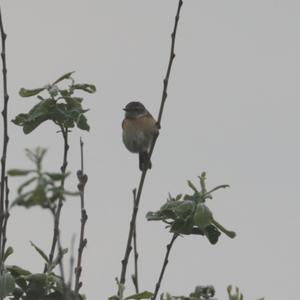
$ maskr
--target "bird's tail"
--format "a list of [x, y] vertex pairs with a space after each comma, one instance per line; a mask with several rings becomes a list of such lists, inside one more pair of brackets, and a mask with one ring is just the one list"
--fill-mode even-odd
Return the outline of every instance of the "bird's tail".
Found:
[[152, 165], [152, 164], [150, 160], [148, 152], [140, 152], [139, 155], [139, 168], [142, 172], [143, 171], [147, 169], [151, 169]]

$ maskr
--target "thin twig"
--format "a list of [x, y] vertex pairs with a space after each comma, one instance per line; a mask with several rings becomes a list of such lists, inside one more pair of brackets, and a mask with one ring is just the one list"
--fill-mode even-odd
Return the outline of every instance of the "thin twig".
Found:
[[82, 270], [82, 259], [83, 251], [87, 243], [87, 240], [84, 235], [85, 231], [85, 226], [88, 218], [85, 207], [85, 201], [84, 203], [85, 198], [84, 196], [85, 186], [87, 182], [88, 178], [86, 174], [84, 174], [84, 163], [83, 148], [84, 144], [81, 138], [80, 140], [81, 158], [81, 169], [77, 172], [77, 176], [79, 181], [78, 185], [78, 189], [80, 193], [81, 205], [81, 220], [80, 237], [78, 250], [77, 265], [75, 269], [75, 295], [76, 299], [79, 299], [79, 291], [82, 285], [80, 278]]
[[[142, 172], [139, 184], [135, 203], [131, 218], [129, 232], [124, 257], [122, 261], [122, 266], [119, 284], [118, 287], [118, 295], [121, 299], [123, 291], [126, 279], [126, 272], [129, 258], [132, 247], [132, 242], [135, 225], [141, 196], [144, 183], [148, 168], [146, 167]], [[182, 0], [179, 0], [178, 5], [177, 12], [175, 18], [175, 22], [173, 31], [171, 35], [171, 48], [168, 66], [167, 71], [165, 77], [163, 81], [163, 88], [162, 97], [157, 123], [158, 128], [161, 128], [161, 122], [164, 106], [167, 96], [167, 91], [170, 74], [173, 61], [175, 57], [175, 51], [174, 53], [175, 46], [175, 42], [178, 22], [179, 20], [180, 12], [183, 2]], [[149, 155], [149, 163], [153, 152], [156, 141], [158, 137], [158, 132], [154, 137], [153, 141], [150, 148]]]
[[[62, 194], [61, 195], [58, 200], [58, 204], [54, 217], [54, 223], [53, 236], [51, 248], [49, 256], [49, 263], [52, 263], [55, 251], [56, 245], [60, 235], [59, 226], [60, 219], [60, 215], [63, 204], [63, 194]], [[62, 178], [60, 186], [61, 192], [63, 193], [65, 180], [66, 169], [68, 164], [67, 159], [68, 152], [69, 148], [68, 141], [68, 129], [61, 126], [61, 130], [64, 142], [64, 146], [63, 163], [61, 167]], [[45, 265], [44, 272], [45, 274], [47, 271], [47, 265]]]
[[60, 256], [59, 264], [60, 272], [62, 280], [63, 286], [65, 293], [67, 290], [67, 288], [65, 278], [65, 274], [63, 262], [63, 248], [61, 244], [60, 234], [57, 241], [58, 248], [59, 258]]
[[178, 236], [177, 232], [176, 234], [175, 232], [170, 242], [167, 246], [167, 249], [165, 257], [163, 264], [158, 281], [156, 284], [154, 294], [151, 299], [151, 300], [155, 300], [157, 296], [163, 277], [166, 267], [168, 263], [168, 260], [170, 252], [174, 242]]
[[73, 273], [74, 267], [74, 251], [75, 239], [75, 235], [72, 236], [70, 251], [71, 255], [70, 253], [70, 272], [68, 286], [69, 290], [73, 289], [72, 288], [73, 276], [74, 271]]
[[5, 205], [4, 216], [3, 227], [2, 244], [2, 252], [4, 256], [5, 250], [5, 249], [7, 238], [6, 234], [7, 226], [8, 219], [10, 215], [9, 212], [9, 191], [8, 182], [8, 178], [9, 177], [5, 176]]
[[1, 38], [2, 50], [1, 54], [2, 62], [3, 82], [3, 86], [4, 102], [2, 113], [3, 119], [3, 146], [1, 162], [0, 197], [0, 258], [0, 273], [2, 273], [3, 267], [3, 258], [5, 249], [5, 245], [4, 238], [6, 235], [5, 230], [6, 232], [7, 219], [5, 209], [5, 201], [4, 197], [5, 191], [5, 185], [6, 187], [6, 191], [8, 190], [7, 186], [7, 182], [5, 178], [6, 171], [6, 167], [7, 149], [9, 139], [8, 134], [7, 110], [9, 97], [7, 87], [7, 78], [6, 55], [6, 34], [4, 31], [1, 9], [0, 10], [0, 26]]
[[159, 129], [161, 127], [161, 123], [164, 106], [166, 100], [168, 95], [167, 92], [168, 84], [173, 61], [175, 57], [175, 44], [177, 29], [179, 19], [180, 15], [180, 11], [183, 4], [183, 0], [179, 0], [178, 4], [177, 13], [176, 12], [174, 27], [173, 31], [171, 35], [171, 47], [170, 52], [169, 63], [167, 69], [166, 75], [163, 82], [163, 89], [161, 105], [160, 107], [159, 114], [157, 121]]
[[[133, 241], [134, 257], [134, 273], [132, 276], [132, 278], [136, 293], [138, 294], [139, 292], [139, 288], [138, 271], [138, 258], [139, 256], [137, 248], [137, 240], [136, 227], [136, 223], [134, 227], [133, 237]], [[133, 202], [135, 205], [136, 197], [136, 189], [134, 189], [133, 192]]]

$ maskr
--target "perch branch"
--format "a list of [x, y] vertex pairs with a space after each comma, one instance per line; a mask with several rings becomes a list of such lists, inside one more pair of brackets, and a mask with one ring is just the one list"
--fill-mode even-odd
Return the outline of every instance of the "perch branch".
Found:
[[[129, 232], [124, 257], [122, 261], [122, 266], [119, 284], [118, 287], [118, 295], [121, 299], [126, 279], [126, 272], [129, 258], [132, 247], [132, 242], [136, 220], [141, 196], [144, 183], [148, 168], [145, 168], [142, 173], [139, 184], [135, 203], [131, 219], [130, 224]], [[170, 52], [169, 61], [166, 74], [163, 83], [163, 89], [161, 103], [157, 121], [157, 125], [160, 130], [161, 127], [161, 123], [164, 106], [165, 102], [167, 98], [167, 91], [171, 69], [175, 56], [175, 42], [177, 30], [178, 23], [181, 9], [183, 2], [182, 0], [179, 0], [178, 5], [173, 31], [171, 35], [171, 48]], [[149, 153], [149, 162], [153, 152], [156, 141], [158, 137], [158, 134], [156, 134], [151, 145]]]
[[7, 180], [5, 177], [6, 172], [6, 168], [7, 148], [9, 139], [8, 134], [8, 123], [7, 118], [8, 102], [9, 98], [7, 86], [7, 77], [6, 54], [6, 39], [7, 35], [4, 31], [1, 9], [0, 10], [0, 26], [1, 38], [2, 50], [1, 55], [2, 63], [3, 83], [3, 87], [4, 103], [2, 112], [3, 120], [3, 145], [1, 163], [1, 168], [0, 191], [0, 273], [2, 273], [3, 267], [3, 259], [5, 248], [6, 230], [7, 220], [8, 216], [8, 212], [5, 208], [5, 194], [8, 202], [8, 193]]
[[[134, 227], [133, 237], [133, 241], [134, 259], [134, 273], [132, 276], [132, 278], [136, 293], [138, 294], [139, 292], [139, 288], [138, 271], [138, 258], [139, 256], [137, 248], [137, 242], [136, 227], [136, 223]], [[134, 189], [133, 192], [133, 202], [135, 206], [136, 196], [136, 189]]]

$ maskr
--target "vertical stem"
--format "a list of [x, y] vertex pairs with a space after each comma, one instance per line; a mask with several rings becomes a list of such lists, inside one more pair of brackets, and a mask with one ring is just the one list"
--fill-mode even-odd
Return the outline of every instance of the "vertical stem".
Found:
[[73, 276], [74, 262], [75, 264], [74, 257], [74, 249], [75, 239], [75, 235], [73, 235], [72, 238], [71, 242], [71, 246], [70, 249], [71, 247], [70, 264], [70, 272], [68, 286], [69, 290], [73, 289], [72, 288]]
[[6, 228], [7, 216], [6, 218], [7, 211], [5, 211], [5, 198], [4, 200], [5, 194], [5, 188], [8, 192], [7, 181], [5, 178], [6, 170], [7, 147], [9, 139], [8, 134], [8, 129], [7, 114], [9, 95], [8, 97], [7, 82], [7, 78], [6, 55], [6, 34], [4, 31], [1, 9], [0, 10], [0, 26], [1, 38], [2, 50], [1, 54], [2, 62], [3, 82], [3, 86], [4, 102], [2, 113], [3, 119], [3, 145], [1, 163], [0, 193], [0, 274], [3, 270], [3, 257], [5, 249], [5, 245], [4, 238], [6, 239]]
[[84, 166], [83, 145], [84, 145], [82, 139], [80, 139], [81, 159], [81, 169], [77, 172], [77, 176], [79, 181], [78, 185], [78, 189], [80, 193], [81, 205], [81, 220], [80, 237], [78, 250], [77, 265], [75, 269], [75, 295], [76, 299], [79, 299], [79, 291], [82, 285], [80, 278], [82, 270], [82, 257], [84, 248], [87, 244], [87, 240], [84, 235], [85, 231], [85, 226], [88, 218], [85, 207], [85, 193], [84, 195], [85, 188], [88, 178], [86, 174], [84, 174]]
[[164, 79], [163, 82], [163, 86], [162, 99], [161, 103], [158, 117], [157, 121], [159, 129], [161, 127], [161, 123], [164, 106], [166, 100], [168, 95], [167, 92], [168, 84], [173, 61], [176, 55], [175, 54], [175, 44], [177, 29], [180, 16], [180, 13], [183, 2], [182, 0], [179, 0], [178, 5], [177, 12], [175, 17], [175, 21], [173, 31], [171, 35], [171, 47], [170, 52], [169, 61], [166, 74]]
[[163, 264], [158, 281], [156, 284], [154, 294], [151, 300], [155, 300], [157, 296], [163, 277], [166, 267], [168, 263], [168, 260], [170, 252], [174, 242], [178, 236], [177, 232], [176, 234], [175, 232], [170, 242], [167, 246], [167, 249], [165, 257]]
[[[132, 214], [127, 242], [124, 257], [122, 261], [122, 265], [120, 279], [118, 287], [118, 295], [121, 299], [123, 296], [123, 292], [126, 279], [126, 274], [129, 257], [132, 249], [132, 242], [136, 220], [141, 196], [144, 183], [148, 168], [144, 168], [146, 169], [142, 172], [138, 188], [138, 190], [134, 207]], [[161, 126], [161, 121], [165, 102], [167, 98], [167, 91], [170, 74], [173, 62], [175, 55], [174, 48], [175, 50], [175, 42], [178, 22], [180, 16], [180, 12], [183, 2], [182, 0], [179, 0], [175, 20], [173, 31], [171, 35], [171, 48], [170, 52], [169, 61], [166, 74], [163, 83], [163, 89], [162, 96], [158, 118], [157, 123], [158, 128], [162, 127]], [[150, 148], [149, 155], [149, 162], [151, 157], [158, 137], [158, 132], [154, 138]]]
[[[9, 197], [8, 199], [9, 194], [8, 179], [6, 175], [5, 178], [5, 205], [4, 214], [3, 227], [2, 244], [1, 254], [4, 255], [5, 251], [5, 249], [7, 238], [6, 234], [7, 224], [9, 216]], [[3, 257], [2, 255], [1, 260], [3, 260]]]
[[128, 237], [124, 257], [122, 261], [122, 266], [119, 285], [118, 292], [118, 296], [122, 298], [122, 295], [126, 279], [126, 274], [128, 262], [131, 250], [132, 250], [132, 245], [131, 247], [132, 242], [135, 224], [139, 206], [139, 203], [144, 183], [148, 168], [145, 168], [142, 173], [141, 177], [137, 194], [136, 200], [134, 204], [130, 225]]
[[[136, 293], [139, 293], [139, 288], [138, 271], [138, 259], [139, 255], [137, 249], [137, 242], [136, 227], [136, 223], [134, 227], [133, 237], [133, 241], [134, 257], [134, 273], [132, 276], [132, 278]], [[136, 189], [134, 189], [133, 192], [133, 203], [135, 203], [136, 199]]]
[[[53, 260], [54, 255], [56, 247], [56, 245], [60, 235], [59, 226], [60, 219], [60, 215], [63, 204], [63, 195], [62, 193], [60, 197], [59, 199], [57, 209], [54, 215], [54, 223], [53, 236], [51, 248], [49, 256], [49, 262], [51, 263]], [[65, 175], [67, 166], [68, 165], [67, 158], [69, 148], [68, 141], [68, 128], [65, 128], [61, 126], [61, 130], [64, 142], [64, 146], [63, 163], [61, 167], [61, 174]], [[64, 176], [62, 178], [60, 187], [62, 192], [64, 191], [65, 176]], [[47, 265], [45, 265], [44, 272], [45, 274], [47, 271]]]

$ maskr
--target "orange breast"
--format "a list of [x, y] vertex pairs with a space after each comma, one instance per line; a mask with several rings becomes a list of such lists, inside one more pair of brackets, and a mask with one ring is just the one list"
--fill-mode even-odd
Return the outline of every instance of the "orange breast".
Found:
[[158, 131], [157, 130], [156, 122], [153, 117], [145, 116], [137, 119], [124, 119], [123, 123], [122, 124], [122, 128], [127, 130], [135, 130], [135, 129], [154, 133]]

